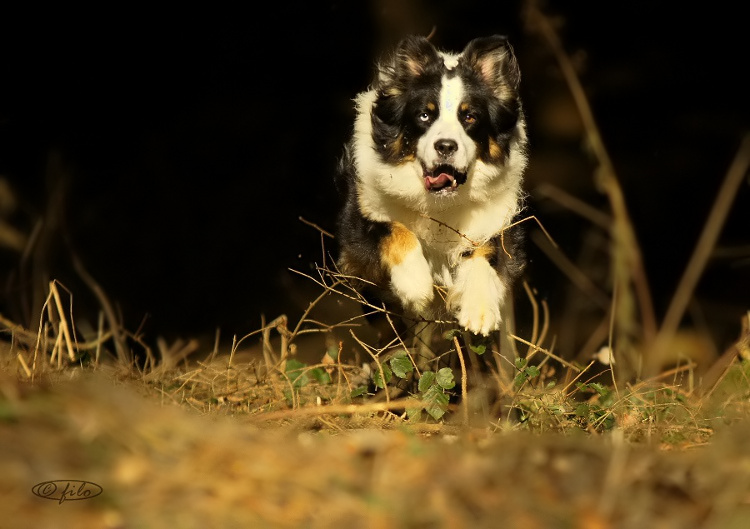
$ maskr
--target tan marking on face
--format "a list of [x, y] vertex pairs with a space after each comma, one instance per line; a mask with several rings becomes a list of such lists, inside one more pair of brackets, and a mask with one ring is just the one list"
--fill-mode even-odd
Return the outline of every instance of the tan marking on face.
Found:
[[460, 111], [464, 112], [468, 111], [469, 107], [468, 103], [464, 102], [465, 103], [461, 103], [460, 107]]
[[489, 143], [489, 155], [492, 160], [503, 160], [503, 153], [502, 149], [498, 143], [493, 139], [495, 138], [490, 138]]
[[402, 149], [402, 145], [403, 135], [400, 134], [395, 140], [388, 145], [388, 149], [390, 152], [390, 156], [395, 157], [400, 156]]
[[428, 102], [426, 106], [427, 106], [427, 109], [434, 112], [437, 108], [434, 102]]
[[380, 250], [382, 261], [389, 268], [400, 264], [408, 253], [412, 251], [419, 244], [417, 239], [413, 232], [412, 232], [402, 224], [394, 221], [391, 225], [391, 231], [390, 235], [383, 239], [380, 245]]
[[408, 163], [415, 159], [415, 155], [412, 153], [405, 153], [404, 141], [403, 134], [400, 134], [388, 147], [389, 152], [390, 156], [394, 158], [398, 158], [398, 164]]

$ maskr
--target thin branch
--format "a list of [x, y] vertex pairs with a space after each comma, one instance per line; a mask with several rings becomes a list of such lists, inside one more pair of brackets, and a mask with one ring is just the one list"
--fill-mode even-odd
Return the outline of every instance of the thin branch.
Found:
[[459, 343], [458, 339], [455, 335], [453, 338], [454, 343], [459, 359], [461, 369], [462, 407], [464, 418], [464, 426], [468, 426], [469, 420], [468, 386], [468, 377], [463, 354], [462, 350]]
[[327, 231], [322, 228], [316, 224], [303, 218], [302, 216], [299, 216], [298, 219], [305, 224], [314, 228], [320, 232], [323, 235], [333, 239], [335, 238], [334, 235]]
[[335, 415], [348, 414], [353, 414], [374, 413], [402, 409], [408, 407], [420, 406], [426, 404], [420, 401], [416, 401], [412, 398], [395, 400], [389, 402], [358, 404], [315, 406], [276, 411], [257, 414], [250, 419], [267, 421], [288, 418], [294, 418], [335, 414]]
[[128, 351], [127, 344], [118, 319], [112, 306], [104, 291], [97, 281], [90, 275], [77, 255], [73, 253], [72, 258], [74, 268], [84, 282], [90, 289], [98, 300], [109, 324], [118, 359], [124, 367], [131, 364], [132, 358]]
[[[547, 350], [541, 347], [511, 333], [509, 333], [508, 336], [513, 339], [518, 341], [532, 348], [533, 349], [532, 353], [541, 352], [545, 355], [550, 357], [556, 360], [567, 367], [575, 371], [579, 371], [581, 369], [576, 366]], [[527, 356], [527, 359], [531, 358], [531, 354]]]
[[599, 163], [598, 176], [603, 190], [607, 193], [614, 216], [614, 224], [611, 229], [618, 247], [627, 251], [632, 280], [640, 309], [643, 328], [644, 341], [651, 342], [656, 334], [656, 321], [651, 294], [646, 278], [641, 252], [629, 217], [621, 187], [618, 182], [613, 164], [605, 147], [593, 113], [574, 67], [549, 19], [542, 13], [534, 3], [530, 3], [528, 14], [530, 20], [547, 41], [550, 48], [556, 59], [572, 95], [585, 128], [589, 145]]
[[689, 303], [699, 279], [704, 269], [719, 236], [738, 190], [745, 177], [750, 166], [750, 133], [743, 138], [736, 155], [726, 175], [695, 248], [665, 315], [659, 335], [660, 340], [669, 338], [674, 335]]

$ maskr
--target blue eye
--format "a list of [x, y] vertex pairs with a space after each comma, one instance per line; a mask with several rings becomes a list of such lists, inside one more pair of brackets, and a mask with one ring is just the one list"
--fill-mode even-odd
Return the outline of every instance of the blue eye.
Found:
[[431, 117], [429, 113], [425, 112], [422, 112], [418, 117], [419, 121], [423, 122], [427, 122], [430, 121]]

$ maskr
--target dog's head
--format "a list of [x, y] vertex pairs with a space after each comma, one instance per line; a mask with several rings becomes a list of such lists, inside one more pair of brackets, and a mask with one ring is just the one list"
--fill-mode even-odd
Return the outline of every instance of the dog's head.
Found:
[[[438, 51], [426, 38], [410, 37], [401, 42], [393, 55], [379, 64], [376, 80], [371, 90], [358, 99], [360, 142], [366, 142], [365, 134], [370, 136], [370, 151], [375, 155], [361, 154], [360, 173], [372, 172], [383, 177], [378, 185], [384, 192], [417, 201], [420, 195], [427, 195], [430, 201], [466, 194], [487, 195], [489, 186], [515, 165], [518, 180], [525, 164], [525, 133], [519, 93], [520, 72], [512, 49], [504, 37], [495, 36], [472, 40], [459, 55]], [[474, 191], [461, 192], [466, 183]]]

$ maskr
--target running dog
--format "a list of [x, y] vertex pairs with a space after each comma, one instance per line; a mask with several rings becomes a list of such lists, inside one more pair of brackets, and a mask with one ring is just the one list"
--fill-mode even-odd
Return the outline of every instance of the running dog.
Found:
[[344, 201], [337, 223], [338, 267], [343, 274], [361, 279], [362, 290], [405, 315], [419, 319], [454, 317], [467, 332], [486, 336], [500, 328], [512, 283], [525, 264], [516, 227], [511, 228], [523, 207], [522, 177], [527, 163], [525, 120], [519, 93], [520, 72], [513, 50], [505, 37], [491, 36], [470, 41], [460, 54], [441, 51], [423, 37], [407, 37], [397, 47], [395, 52], [377, 65], [376, 77], [370, 88], [356, 96], [356, 117], [353, 134], [340, 161], [336, 182]]

